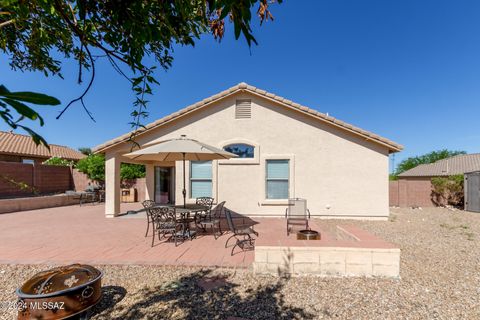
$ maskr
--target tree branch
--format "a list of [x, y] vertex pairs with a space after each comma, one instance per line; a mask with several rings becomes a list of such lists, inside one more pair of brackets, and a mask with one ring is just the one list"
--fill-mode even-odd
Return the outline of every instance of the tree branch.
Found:
[[127, 80], [131, 83], [132, 83], [132, 81], [121, 69], [113, 58], [107, 53], [106, 56], [110, 63], [114, 69], [118, 73], [121, 75]]
[[[79, 29], [77, 25], [70, 20], [63, 10], [62, 4], [57, 0], [55, 2], [55, 7], [62, 17], [63, 19], [79, 38], [83, 42], [87, 42], [93, 46], [98, 48], [107, 53], [131, 67], [137, 70], [142, 72], [146, 72], [146, 70], [140, 66], [133, 64], [133, 65], [126, 60], [122, 57], [116, 52], [105, 47], [98, 41], [94, 40], [85, 39], [83, 32]], [[87, 45], [87, 43], [84, 44]]]
[[93, 122], [96, 122], [91, 113], [86, 107], [83, 100], [84, 96], [87, 94], [91, 87], [94, 81], [95, 75], [95, 63], [92, 56], [88, 46], [85, 46], [85, 50], [87, 53], [91, 62], [92, 68], [92, 75], [89, 83], [87, 87], [84, 91], [79, 97], [74, 99], [70, 101], [67, 105], [60, 113], [56, 118], [58, 120], [69, 107], [74, 103], [78, 101], [80, 101], [87, 114]]
[[15, 20], [13, 19], [9, 20], [6, 20], [8, 21], [2, 22], [0, 24], [0, 28], [2, 28], [15, 22]]

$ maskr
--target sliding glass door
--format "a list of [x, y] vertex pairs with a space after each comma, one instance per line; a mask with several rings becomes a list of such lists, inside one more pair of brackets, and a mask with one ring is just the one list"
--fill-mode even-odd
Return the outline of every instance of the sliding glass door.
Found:
[[173, 204], [175, 201], [175, 167], [163, 167], [155, 166], [155, 202], [161, 204]]

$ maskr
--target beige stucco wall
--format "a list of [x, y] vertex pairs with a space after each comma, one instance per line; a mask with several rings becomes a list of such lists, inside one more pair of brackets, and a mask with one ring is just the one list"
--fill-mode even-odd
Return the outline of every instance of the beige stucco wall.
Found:
[[[290, 159], [290, 197], [306, 198], [312, 215], [344, 217], [360, 217], [379, 218], [388, 217], [388, 148], [378, 144], [280, 105], [273, 101], [247, 93], [239, 93], [182, 117], [177, 120], [138, 137], [136, 141], [142, 146], [182, 135], [219, 147], [235, 142], [247, 142], [256, 146], [256, 160], [222, 160], [213, 162], [213, 196], [221, 201], [225, 200], [228, 208], [242, 214], [253, 215], [284, 215], [286, 201], [271, 201], [265, 199], [265, 159]], [[242, 99], [252, 99], [252, 119], [235, 120], [235, 100]], [[176, 202], [182, 203], [182, 165], [177, 161], [176, 168]], [[107, 159], [114, 155], [121, 154], [129, 151], [130, 145], [125, 144], [113, 147], [107, 151]], [[187, 177], [187, 193], [189, 196], [188, 183]]]

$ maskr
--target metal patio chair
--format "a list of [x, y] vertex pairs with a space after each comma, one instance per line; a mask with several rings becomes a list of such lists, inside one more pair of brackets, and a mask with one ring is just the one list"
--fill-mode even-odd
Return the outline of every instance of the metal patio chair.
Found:
[[225, 214], [229, 230], [233, 233], [227, 240], [225, 244], [225, 248], [227, 248], [230, 239], [235, 238], [236, 242], [232, 249], [231, 254], [233, 257], [234, 251], [237, 246], [243, 250], [246, 248], [251, 251], [254, 247], [255, 238], [252, 237], [252, 235], [258, 236], [258, 232], [255, 231], [251, 225], [242, 225], [238, 224], [236, 225], [233, 221], [234, 219], [230, 210], [225, 209]]
[[195, 223], [199, 228], [198, 221], [205, 219], [208, 216], [210, 215], [214, 200], [212, 197], [197, 197], [196, 200], [196, 204], [207, 208], [203, 211], [200, 211], [195, 214]]
[[285, 215], [287, 222], [287, 237], [290, 233], [291, 227], [296, 226], [301, 226], [308, 230], [309, 228], [310, 211], [307, 207], [307, 200], [299, 198], [293, 198], [288, 200], [288, 207], [286, 208]]
[[219, 203], [215, 208], [211, 210], [209, 214], [202, 218], [198, 221], [198, 224], [205, 232], [209, 227], [214, 235], [216, 241], [217, 238], [216, 233], [214, 232], [216, 228], [220, 233], [219, 238], [222, 234], [221, 225], [222, 214], [225, 201]]
[[153, 213], [154, 215], [157, 211], [153, 208], [154, 206], [155, 208], [156, 204], [153, 200], [146, 200], [142, 202], [143, 207], [146, 209], [147, 223], [147, 229], [145, 235], [145, 237], [147, 237], [150, 226], [150, 224], [153, 224], [152, 215]]
[[214, 198], [210, 197], [200, 197], [196, 198], [196, 204], [198, 205], [207, 207], [209, 209], [206, 209], [205, 214], [208, 214], [213, 206]]
[[166, 237], [167, 234], [170, 234], [169, 240], [173, 238], [176, 247], [179, 239], [184, 241], [186, 237], [185, 220], [177, 218], [177, 213], [175, 212], [175, 208], [166, 206], [154, 208], [155, 212], [152, 216], [153, 220], [153, 227], [152, 248], [154, 244], [155, 235], [157, 234], [160, 241], [162, 237]]

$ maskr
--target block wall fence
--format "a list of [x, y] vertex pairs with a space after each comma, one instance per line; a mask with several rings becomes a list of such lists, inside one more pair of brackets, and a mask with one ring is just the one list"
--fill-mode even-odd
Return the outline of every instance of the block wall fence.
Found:
[[431, 199], [432, 186], [430, 177], [423, 177], [419, 178], [402, 179], [395, 181], [389, 181], [389, 202], [390, 206], [405, 207], [431, 207], [435, 206]]
[[[7, 198], [26, 197], [34, 195], [42, 195], [59, 193], [63, 193], [68, 190], [83, 191], [87, 188], [88, 184], [92, 182], [85, 174], [71, 167], [36, 164], [34, 165], [15, 162], [0, 161], [0, 198]], [[132, 181], [128, 181], [128, 187], [137, 188], [138, 201], [145, 201], [145, 178], [141, 178]]]

